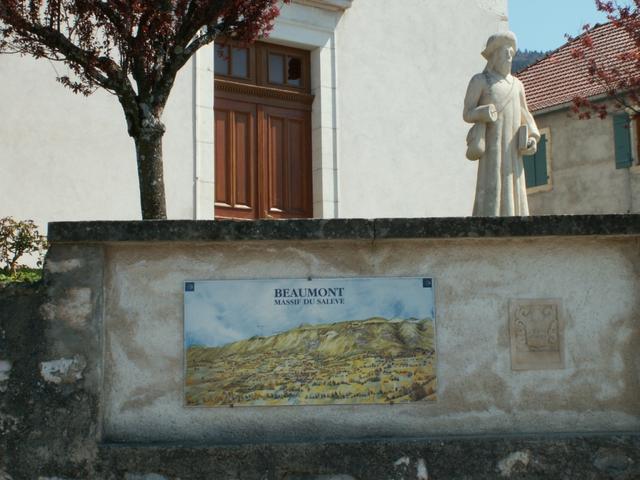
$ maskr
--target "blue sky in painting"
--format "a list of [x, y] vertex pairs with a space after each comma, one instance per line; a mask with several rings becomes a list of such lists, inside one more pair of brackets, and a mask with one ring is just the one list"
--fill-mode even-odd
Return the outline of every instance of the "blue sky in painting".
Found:
[[[219, 346], [256, 335], [266, 336], [289, 330], [303, 323], [310, 324], [330, 323], [351, 320], [362, 320], [377, 316], [388, 318], [434, 318], [433, 289], [423, 287], [422, 278], [380, 278], [374, 279], [358, 278], [353, 279], [273, 280], [203, 281], [195, 283], [195, 291], [185, 293], [185, 346], [196, 345]], [[274, 288], [319, 288], [323, 287], [344, 287], [344, 305], [274, 305]]]

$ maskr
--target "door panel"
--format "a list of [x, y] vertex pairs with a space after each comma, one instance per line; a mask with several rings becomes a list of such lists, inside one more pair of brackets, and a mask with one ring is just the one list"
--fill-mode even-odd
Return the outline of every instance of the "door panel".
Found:
[[312, 214], [310, 136], [309, 134], [310, 120], [308, 111], [263, 106], [261, 108], [260, 121], [264, 122], [266, 134], [263, 140], [266, 144], [262, 145], [260, 151], [266, 156], [263, 160], [267, 185], [263, 197], [263, 214], [268, 217], [279, 218], [309, 218]]
[[228, 176], [232, 170], [230, 163], [231, 159], [230, 153], [228, 153], [228, 145], [227, 138], [230, 137], [229, 125], [231, 120], [229, 111], [215, 109], [215, 125], [214, 129], [215, 141], [215, 200], [216, 204], [222, 204], [228, 206], [232, 203], [231, 192], [228, 187], [230, 182]]
[[235, 111], [233, 124], [235, 140], [235, 188], [236, 195], [235, 200], [235, 206], [250, 207], [253, 205], [254, 194], [253, 183], [254, 159], [252, 153], [254, 137], [252, 130], [255, 116], [248, 113], [244, 113]]
[[284, 199], [285, 191], [286, 173], [287, 167], [286, 163], [285, 143], [286, 139], [285, 135], [286, 119], [272, 116], [267, 116], [267, 157], [266, 172], [268, 176], [268, 201], [267, 205], [269, 214], [273, 213], [282, 212], [286, 209], [285, 198]]
[[305, 165], [305, 158], [309, 155], [304, 146], [305, 136], [305, 122], [294, 119], [290, 119], [288, 123], [288, 151], [290, 160], [288, 165], [290, 174], [290, 179], [288, 187], [289, 199], [288, 207], [290, 211], [301, 213], [307, 211], [311, 200], [306, 198], [309, 193], [307, 188], [305, 188], [306, 177], [310, 176], [310, 165]]
[[252, 219], [258, 217], [257, 178], [257, 167], [256, 106], [249, 103], [220, 99], [216, 99], [215, 111], [215, 216], [219, 218], [237, 218]]

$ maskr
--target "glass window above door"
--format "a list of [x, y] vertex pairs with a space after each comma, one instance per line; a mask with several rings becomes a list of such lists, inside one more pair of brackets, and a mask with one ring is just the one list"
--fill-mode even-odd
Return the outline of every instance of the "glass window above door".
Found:
[[215, 74], [220, 75], [243, 79], [249, 78], [250, 68], [250, 54], [249, 48], [233, 47], [221, 43], [215, 45], [214, 61], [215, 67]]
[[215, 74], [219, 79], [273, 88], [280, 88], [293, 92], [310, 93], [309, 77], [310, 69], [310, 56], [308, 51], [270, 44], [258, 42], [249, 46], [222, 41], [215, 44]]

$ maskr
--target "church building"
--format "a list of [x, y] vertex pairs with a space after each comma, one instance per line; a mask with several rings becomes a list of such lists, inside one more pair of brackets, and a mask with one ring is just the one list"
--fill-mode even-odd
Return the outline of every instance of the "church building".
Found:
[[[463, 102], [468, 79], [485, 65], [480, 54], [489, 35], [508, 29], [507, 0], [297, 0], [284, 5], [271, 36], [249, 47], [222, 41], [201, 50], [179, 74], [165, 111], [164, 164], [168, 218], [173, 219], [231, 219], [466, 216], [471, 214], [477, 165], [465, 159], [465, 138], [469, 126], [462, 121]], [[116, 98], [101, 90], [88, 97], [73, 94], [54, 80], [67, 72], [64, 65], [13, 55], [1, 55], [0, 60], [0, 91], [3, 99], [0, 120], [0, 215], [34, 220], [43, 227], [48, 221], [139, 219], [140, 211], [134, 144], [127, 134], [125, 119]]]

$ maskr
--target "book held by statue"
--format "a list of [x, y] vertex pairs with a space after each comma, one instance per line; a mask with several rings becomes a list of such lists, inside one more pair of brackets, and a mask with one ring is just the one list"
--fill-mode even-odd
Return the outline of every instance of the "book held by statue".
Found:
[[527, 125], [521, 125], [518, 131], [518, 148], [520, 152], [527, 150], [529, 141], [529, 130]]

